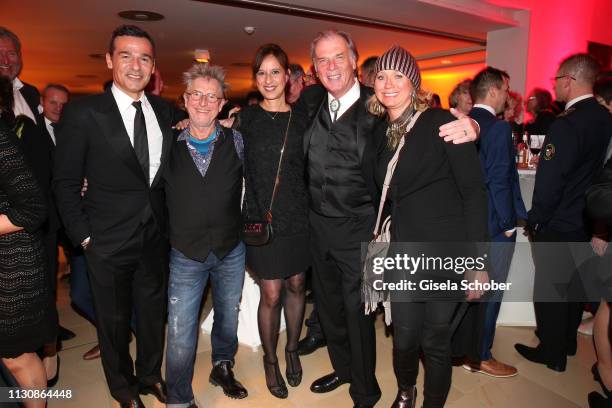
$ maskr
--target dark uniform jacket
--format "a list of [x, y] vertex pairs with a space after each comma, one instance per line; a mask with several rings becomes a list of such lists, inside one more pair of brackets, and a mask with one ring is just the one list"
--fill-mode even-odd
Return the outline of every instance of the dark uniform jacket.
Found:
[[532, 206], [528, 216], [528, 228], [536, 233], [544, 229], [556, 232], [584, 234], [587, 239], [587, 225], [585, 213], [585, 193], [593, 181], [594, 177], [600, 173], [612, 132], [612, 118], [608, 111], [598, 103], [592, 96], [576, 103], [557, 117], [551, 126], [541, 152], [536, 177]]

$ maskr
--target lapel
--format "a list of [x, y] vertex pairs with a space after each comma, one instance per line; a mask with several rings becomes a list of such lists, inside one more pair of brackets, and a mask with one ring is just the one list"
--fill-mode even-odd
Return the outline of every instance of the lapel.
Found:
[[371, 135], [372, 125], [374, 118], [366, 109], [366, 103], [371, 94], [371, 92], [364, 86], [360, 83], [360, 96], [356, 103], [358, 104], [356, 113], [357, 117], [356, 134], [356, 139], [360, 163], [363, 162], [365, 148]]
[[98, 110], [94, 111], [93, 115], [102, 133], [113, 149], [130, 170], [144, 183], [148, 185], [146, 179], [130, 141], [117, 105], [110, 89], [101, 95], [102, 100]]
[[308, 154], [311, 139], [314, 126], [321, 111], [321, 110], [326, 108], [327, 96], [326, 90], [323, 94], [323, 97], [314, 103], [313, 104], [314, 109], [313, 111], [314, 115], [309, 115], [309, 125], [305, 133], [304, 140], [304, 153], [306, 157]]
[[155, 186], [159, 181], [167, 160], [174, 136], [171, 123], [172, 119], [169, 115], [170, 111], [162, 99], [146, 95], [154, 111], [157, 121], [162, 133], [162, 149], [160, 162], [160, 166], [151, 184], [151, 187]]

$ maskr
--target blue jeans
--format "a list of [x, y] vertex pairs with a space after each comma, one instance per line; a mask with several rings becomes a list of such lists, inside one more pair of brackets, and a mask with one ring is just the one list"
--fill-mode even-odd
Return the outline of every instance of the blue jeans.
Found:
[[[511, 237], [507, 237], [502, 233], [496, 236], [492, 237], [491, 241], [489, 261], [490, 261], [490, 270], [489, 275], [490, 279], [499, 282], [506, 282], [509, 272], [514, 251], [516, 239], [516, 230]], [[496, 327], [496, 323], [499, 313], [503, 296], [503, 291], [499, 291], [490, 294], [485, 307], [485, 317], [483, 335], [483, 345], [481, 355], [482, 362], [492, 358], [491, 350], [495, 335]]]
[[245, 245], [241, 242], [221, 260], [211, 252], [203, 263], [187, 257], [173, 247], [170, 253], [170, 271], [168, 291], [168, 332], [166, 362], [166, 378], [168, 394], [167, 407], [188, 406], [194, 399], [191, 383], [193, 378], [195, 355], [198, 335], [200, 306], [204, 290], [210, 275], [212, 288], [214, 320], [211, 336], [213, 366], [223, 361], [229, 361], [233, 364], [238, 345], [237, 332], [239, 308], [245, 273]]

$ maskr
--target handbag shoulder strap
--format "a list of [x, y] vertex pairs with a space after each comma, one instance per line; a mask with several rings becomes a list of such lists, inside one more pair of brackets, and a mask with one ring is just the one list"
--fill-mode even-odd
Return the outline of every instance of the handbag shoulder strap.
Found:
[[416, 121], [422, 112], [417, 110], [413, 116], [410, 121], [407, 127], [404, 136], [400, 140], [393, 157], [392, 157], [387, 166], [387, 169], [383, 185], [382, 193], [378, 211], [377, 219], [374, 231], [375, 238], [379, 234], [380, 223], [390, 183], [398, 161], [400, 153], [404, 145], [406, 135], [410, 132]]
[[289, 116], [287, 126], [285, 131], [283, 143], [280, 151], [280, 155], [276, 173], [274, 186], [271, 199], [269, 208], [266, 214], [266, 219], [268, 223], [272, 223], [272, 212], [273, 204], [275, 200], [280, 182], [280, 175], [283, 157], [288, 137], [288, 133], [291, 121], [292, 114], [292, 110], [290, 108], [289, 112]]

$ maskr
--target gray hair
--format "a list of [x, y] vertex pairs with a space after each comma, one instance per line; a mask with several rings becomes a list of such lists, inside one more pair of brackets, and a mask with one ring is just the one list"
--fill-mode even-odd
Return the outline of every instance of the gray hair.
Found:
[[192, 82], [198, 78], [211, 79], [216, 80], [220, 86], [225, 99], [225, 93], [228, 88], [228, 84], [225, 81], [225, 71], [221, 66], [215, 65], [211, 65], [208, 63], [194, 63], [187, 71], [183, 73], [183, 81], [187, 88], [191, 87]]
[[312, 40], [310, 50], [311, 58], [316, 69], [316, 60], [315, 49], [318, 42], [323, 39], [327, 39], [336, 36], [338, 36], [345, 40], [350, 51], [351, 55], [354, 60], [355, 64], [357, 64], [358, 58], [358, 53], [355, 45], [352, 39], [351, 35], [346, 32], [335, 29], [330, 29], [318, 33], [314, 39]]
[[21, 53], [21, 44], [19, 39], [18, 36], [11, 31], [6, 28], [7, 27], [0, 26], [0, 38], [6, 38], [10, 39], [13, 43], [16, 49], [19, 54]]
[[295, 80], [296, 79], [304, 76], [304, 71], [302, 67], [298, 64], [289, 64], [288, 68], [289, 68], [290, 73], [290, 77]]

